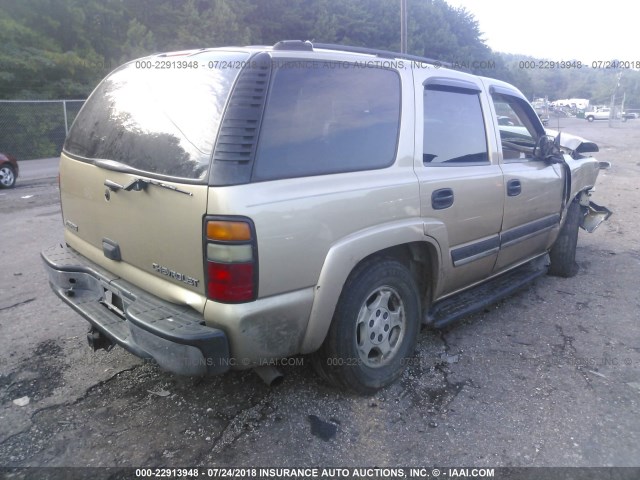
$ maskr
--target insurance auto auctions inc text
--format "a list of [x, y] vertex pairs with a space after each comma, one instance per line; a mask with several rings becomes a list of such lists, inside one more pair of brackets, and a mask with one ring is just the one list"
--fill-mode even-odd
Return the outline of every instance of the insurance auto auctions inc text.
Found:
[[258, 468], [255, 473], [257, 477], [266, 478], [312, 478], [331, 479], [340, 478], [344, 479], [357, 478], [365, 478], [369, 479], [376, 478], [384, 479], [389, 478], [436, 478], [440, 477], [449, 478], [495, 478], [495, 469], [489, 468], [448, 468], [444, 469], [430, 468], [383, 468], [373, 467], [371, 468]]

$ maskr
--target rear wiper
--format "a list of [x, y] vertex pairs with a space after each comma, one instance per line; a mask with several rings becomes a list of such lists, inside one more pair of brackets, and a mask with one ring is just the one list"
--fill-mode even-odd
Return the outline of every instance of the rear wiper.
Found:
[[141, 179], [139, 178], [132, 181], [129, 185], [125, 186], [122, 185], [107, 179], [104, 181], [104, 185], [114, 192], [119, 190], [130, 191], [141, 191], [146, 190], [147, 186], [150, 184], [180, 193], [190, 196], [194, 196], [192, 193], [162, 182], [146, 179]]
[[178, 193], [180, 193], [185, 194], [189, 196], [193, 196], [193, 193], [183, 190], [180, 189], [172, 185], [157, 181], [151, 180], [146, 180], [138, 179], [138, 181], [149, 183], [159, 187], [174, 191]]

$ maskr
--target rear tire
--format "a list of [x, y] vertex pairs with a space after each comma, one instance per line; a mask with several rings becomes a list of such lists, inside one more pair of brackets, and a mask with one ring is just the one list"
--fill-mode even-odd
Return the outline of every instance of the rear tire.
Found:
[[569, 206], [565, 222], [560, 231], [559, 235], [549, 253], [551, 262], [549, 270], [550, 275], [567, 278], [575, 276], [578, 272], [579, 268], [575, 260], [579, 226], [583, 210], [576, 199]]
[[414, 353], [420, 322], [420, 303], [418, 290], [410, 271], [401, 263], [392, 259], [378, 259], [366, 263], [356, 269], [346, 282], [336, 308], [328, 334], [322, 346], [312, 357], [314, 368], [327, 381], [336, 386], [352, 390], [362, 394], [371, 394], [399, 378], [407, 363], [406, 359]]

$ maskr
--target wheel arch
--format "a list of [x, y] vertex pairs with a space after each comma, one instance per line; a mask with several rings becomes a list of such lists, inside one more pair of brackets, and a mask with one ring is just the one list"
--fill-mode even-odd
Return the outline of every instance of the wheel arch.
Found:
[[350, 235], [333, 245], [327, 255], [319, 277], [309, 320], [301, 347], [301, 353], [311, 353], [319, 348], [327, 335], [340, 295], [347, 280], [352, 273], [361, 266], [378, 258], [393, 258], [405, 264], [414, 278], [421, 294], [421, 302], [423, 309], [430, 302], [432, 293], [438, 280], [441, 261], [441, 250], [438, 241], [434, 238], [425, 234], [425, 224], [423, 219], [401, 221], [375, 227]]

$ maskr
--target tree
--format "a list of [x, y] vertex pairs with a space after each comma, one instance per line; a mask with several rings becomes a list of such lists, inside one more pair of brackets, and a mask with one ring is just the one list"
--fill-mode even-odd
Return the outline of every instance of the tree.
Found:
[[[299, 39], [394, 50], [399, 50], [399, 4], [383, 0], [200, 0], [0, 0], [0, 39], [4, 48], [0, 52], [0, 96], [4, 98], [85, 97], [111, 69], [124, 62], [154, 52], [231, 45], [254, 44], [273, 44], [282, 39]], [[454, 9], [442, 0], [409, 0], [409, 52], [447, 61], [455, 60], [486, 59], [491, 53], [482, 40], [477, 20], [465, 9]]]

